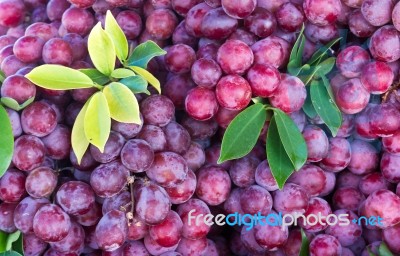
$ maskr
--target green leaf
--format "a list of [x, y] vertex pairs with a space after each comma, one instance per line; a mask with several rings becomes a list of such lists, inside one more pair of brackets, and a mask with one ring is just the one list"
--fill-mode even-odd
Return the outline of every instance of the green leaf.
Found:
[[115, 49], [116, 54], [119, 60], [122, 62], [126, 60], [128, 56], [129, 47], [128, 46], [128, 42], [126, 37], [124, 33], [110, 11], [108, 10], [106, 15], [105, 22], [105, 30], [113, 42]]
[[88, 51], [94, 66], [102, 73], [108, 76], [111, 74], [114, 69], [115, 65], [116, 55], [116, 51], [112, 40], [108, 34], [102, 29], [100, 21], [98, 24], [94, 26], [89, 35], [88, 40]]
[[270, 121], [268, 128], [267, 137], [266, 147], [267, 157], [271, 172], [279, 187], [279, 189], [282, 189], [285, 183], [289, 177], [294, 171], [294, 167], [282, 144], [275, 119], [275, 114]]
[[0, 81], [1, 83], [4, 82], [5, 78], [5, 76], [4, 72], [0, 70]]
[[252, 149], [256, 143], [266, 120], [266, 111], [263, 105], [259, 103], [257, 103], [247, 108], [237, 115], [232, 121], [226, 130], [223, 138], [222, 143], [220, 157], [218, 160], [218, 164], [228, 160], [240, 158], [248, 154]]
[[390, 251], [385, 242], [382, 242], [379, 247], [378, 251], [380, 256], [394, 256], [394, 254]]
[[21, 254], [15, 251], [8, 251], [0, 253], [0, 256], [22, 256]]
[[0, 178], [5, 173], [9, 166], [11, 162], [13, 154], [14, 148], [14, 138], [11, 123], [8, 115], [4, 107], [0, 105], [0, 129], [1, 133], [0, 140]]
[[311, 98], [310, 92], [310, 88], [308, 85], [306, 88], [307, 92], [307, 96], [304, 104], [302, 108], [305, 114], [309, 117], [313, 119], [314, 118], [318, 115], [312, 103]]
[[299, 72], [302, 65], [302, 58], [304, 50], [305, 42], [305, 38], [303, 34], [304, 30], [304, 23], [303, 25], [296, 41], [293, 47], [290, 55], [289, 62], [287, 67], [288, 73], [297, 76]]
[[84, 129], [86, 137], [89, 141], [89, 142], [95, 146], [102, 152], [104, 151], [104, 147], [108, 139], [111, 127], [110, 111], [108, 105], [107, 100], [104, 94], [101, 91], [94, 94], [89, 102], [87, 110], [85, 114], [84, 123]]
[[59, 65], [49, 64], [45, 64], [35, 68], [25, 76], [28, 79], [33, 83], [39, 86], [47, 89], [56, 90], [66, 90], [73, 89], [88, 88], [93, 87], [93, 81], [88, 76], [77, 70], [67, 67]]
[[366, 247], [367, 251], [369, 256], [378, 256], [374, 254], [370, 249], [371, 248]]
[[23, 235], [21, 232], [21, 234], [18, 238], [12, 245], [12, 250], [22, 255], [24, 255], [23, 242]]
[[306, 235], [303, 229], [301, 229], [302, 244], [301, 245], [299, 256], [308, 256], [309, 254], [309, 242], [310, 244], [309, 240]]
[[152, 41], [147, 41], [137, 46], [133, 51], [131, 55], [128, 59], [126, 63], [129, 66], [137, 66], [146, 69], [147, 67], [148, 62], [153, 58], [157, 56], [161, 56], [167, 53], [154, 42]]
[[136, 66], [131, 66], [130, 68], [139, 75], [143, 77], [146, 80], [161, 94], [161, 88], [160, 83], [151, 73], [144, 69], [140, 67]]
[[315, 66], [305, 71], [302, 71], [298, 76], [303, 82], [305, 86], [309, 84], [315, 76], [321, 67], [322, 66]]
[[[332, 133], [335, 137], [340, 127], [342, 122], [342, 118], [341, 113], [336, 104], [333, 98], [330, 97], [327, 87], [324, 84], [323, 80], [313, 80], [311, 83], [310, 92], [311, 96], [311, 100], [316, 111], [320, 117], [328, 127]], [[326, 78], [326, 82], [328, 82]]]
[[6, 247], [8, 234], [0, 230], [0, 253], [6, 251]]
[[278, 131], [281, 142], [291, 162], [297, 171], [305, 164], [307, 158], [307, 146], [303, 136], [302, 135], [297, 126], [294, 122], [289, 116], [279, 109], [273, 107], [274, 114], [274, 118]]
[[12, 247], [13, 243], [17, 241], [21, 235], [21, 232], [19, 231], [17, 231], [8, 235], [6, 245], [6, 249], [7, 251], [12, 249]]
[[20, 105], [17, 101], [12, 98], [6, 97], [2, 97], [0, 101], [4, 104], [3, 105], [9, 108], [14, 110], [19, 111], [24, 108], [30, 104], [34, 101], [35, 97], [33, 97], [29, 99], [22, 104]]
[[111, 77], [119, 79], [125, 78], [133, 76], [136, 76], [136, 74], [131, 70], [123, 68], [117, 68], [119, 69], [115, 69], [111, 74]]
[[327, 44], [321, 47], [315, 52], [307, 63], [308, 64], [311, 66], [312, 66], [319, 63], [319, 61], [328, 51], [331, 47], [339, 41], [340, 41], [341, 37], [334, 39]]
[[81, 160], [86, 151], [90, 144], [88, 139], [87, 139], [84, 131], [85, 117], [90, 100], [91, 101], [92, 97], [87, 100], [87, 101], [79, 113], [72, 128], [71, 139], [72, 148], [79, 164], [81, 163]]
[[318, 71], [318, 75], [320, 76], [328, 74], [334, 67], [335, 65], [336, 58], [334, 57], [330, 57], [323, 61], [319, 64], [320, 68]]
[[127, 87], [134, 93], [149, 93], [147, 89], [148, 83], [143, 77], [139, 76], [132, 76], [120, 80], [119, 82], [123, 84]]
[[103, 85], [109, 82], [110, 81], [109, 77], [106, 76], [100, 72], [96, 69], [80, 69], [79, 71], [85, 74], [95, 83], [101, 85]]
[[139, 108], [139, 105], [135, 96], [127, 87], [120, 83], [116, 82], [113, 82], [104, 88], [103, 92], [108, 104], [109, 109], [111, 118], [119, 122], [128, 123], [132, 123], [141, 124]]

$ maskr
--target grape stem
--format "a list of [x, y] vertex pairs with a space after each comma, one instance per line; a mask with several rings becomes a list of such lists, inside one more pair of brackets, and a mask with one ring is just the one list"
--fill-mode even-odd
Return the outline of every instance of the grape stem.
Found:
[[382, 95], [382, 103], [385, 103], [388, 99], [391, 94], [394, 93], [395, 95], [396, 100], [400, 102], [400, 96], [397, 92], [396, 90], [399, 88], [400, 88], [400, 81], [393, 83], [392, 85], [387, 92]]

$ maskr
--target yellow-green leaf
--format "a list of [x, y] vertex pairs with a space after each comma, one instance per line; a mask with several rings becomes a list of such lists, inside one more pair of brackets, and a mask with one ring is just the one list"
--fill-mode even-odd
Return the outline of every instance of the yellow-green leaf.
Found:
[[104, 88], [103, 92], [107, 100], [111, 118], [119, 122], [140, 124], [141, 123], [139, 111], [139, 105], [136, 98], [129, 88], [122, 84], [117, 82], [113, 82]]
[[104, 151], [104, 147], [106, 143], [110, 133], [111, 125], [110, 113], [108, 105], [107, 100], [103, 92], [100, 91], [93, 95], [88, 105], [84, 120], [84, 129], [86, 137], [90, 143], [97, 147], [102, 153]]
[[137, 76], [136, 75], [132, 70], [124, 68], [117, 68], [119, 69], [115, 69], [111, 74], [111, 77], [119, 79], [125, 78], [133, 76]]
[[143, 77], [146, 80], [161, 94], [161, 88], [160, 83], [151, 73], [144, 69], [140, 67], [136, 66], [130, 66], [131, 69], [139, 75]]
[[72, 129], [71, 140], [72, 148], [76, 156], [78, 163], [79, 164], [89, 145], [89, 141], [86, 137], [84, 129], [84, 122], [86, 113], [89, 103], [91, 99], [89, 99], [85, 104], [78, 115], [75, 121], [74, 125]]
[[45, 64], [35, 68], [25, 76], [28, 79], [33, 83], [39, 86], [47, 89], [58, 90], [64, 90], [75, 89], [88, 88], [93, 87], [93, 81], [88, 76], [77, 70], [63, 66], [59, 65], [49, 64]]
[[95, 67], [102, 73], [108, 76], [111, 74], [115, 66], [116, 52], [113, 41], [107, 33], [101, 27], [100, 21], [92, 30], [89, 35], [88, 40], [88, 51], [92, 61]]
[[114, 44], [117, 57], [121, 62], [127, 59], [128, 55], [128, 42], [126, 38], [124, 33], [115, 19], [110, 11], [108, 10], [106, 15], [105, 22], [105, 30], [112, 40]]
[[[0, 160], [0, 177], [5, 173], [9, 166], [11, 162], [13, 154], [14, 148], [14, 140], [12, 128], [10, 120], [8, 115], [6, 111], [2, 105], [0, 105]], [[1, 240], [1, 235], [0, 238]]]

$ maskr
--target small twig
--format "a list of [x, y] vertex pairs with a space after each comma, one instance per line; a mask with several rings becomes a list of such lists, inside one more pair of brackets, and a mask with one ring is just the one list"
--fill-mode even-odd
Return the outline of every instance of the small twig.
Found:
[[400, 87], [400, 81], [393, 83], [392, 85], [387, 92], [382, 95], [381, 100], [382, 98], [382, 103], [388, 102], [386, 101], [388, 100], [390, 95], [394, 92], [395, 93], [396, 101], [397, 99], [400, 103], [399, 98], [399, 96], [396, 90]]
[[129, 203], [131, 206], [131, 211], [126, 213], [126, 216], [128, 220], [128, 226], [131, 226], [134, 218], [134, 198], [133, 185], [136, 178], [134, 177], [136, 176], [131, 176], [129, 177], [128, 178], [128, 183], [130, 188], [131, 202]]

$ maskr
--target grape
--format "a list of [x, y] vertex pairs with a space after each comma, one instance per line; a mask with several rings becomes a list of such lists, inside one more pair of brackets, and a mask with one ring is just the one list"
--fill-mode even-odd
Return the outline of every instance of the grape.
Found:
[[43, 60], [46, 64], [57, 64], [67, 66], [71, 65], [73, 60], [73, 51], [69, 43], [66, 41], [60, 38], [52, 38], [46, 42], [43, 48], [42, 56]]
[[252, 185], [242, 190], [240, 197], [240, 204], [241, 208], [245, 214], [249, 214], [253, 215], [260, 212], [263, 216], [267, 215], [271, 211], [273, 203], [272, 197], [268, 191], [260, 186], [256, 185]]
[[348, 23], [350, 31], [355, 35], [362, 38], [369, 37], [374, 33], [377, 28], [373, 26], [366, 20], [362, 14], [360, 9], [356, 9], [349, 15], [349, 19]]
[[318, 162], [320, 161], [328, 155], [329, 147], [329, 143], [328, 138], [325, 133], [322, 129], [318, 127], [313, 125], [308, 125], [303, 131], [303, 136], [306, 142], [307, 146], [308, 158], [307, 160], [311, 162]]
[[371, 128], [369, 122], [369, 113], [371, 112], [372, 108], [375, 104], [369, 104], [365, 109], [365, 110], [358, 114], [355, 119], [354, 121], [355, 125], [355, 134], [365, 140], [372, 140], [377, 138], [379, 137], [373, 134], [372, 135]]
[[201, 23], [201, 31], [204, 36], [210, 39], [224, 39], [228, 37], [232, 33], [236, 30], [238, 24], [237, 20], [227, 15], [221, 7], [215, 9], [209, 10], [204, 16]]
[[391, 21], [391, 17], [392, 11], [394, 7], [394, 2], [390, 0], [379, 1], [373, 0], [364, 0], [362, 3], [361, 7], [361, 11], [366, 20], [372, 25], [375, 26], [382, 26], [390, 22]]
[[342, 75], [348, 78], [352, 78], [360, 76], [361, 72], [366, 64], [370, 61], [370, 57], [367, 51], [359, 46], [351, 46], [346, 48], [340, 52], [337, 58], [336, 64]]
[[184, 154], [188, 150], [190, 146], [191, 140], [190, 136], [188, 132], [184, 127], [177, 123], [173, 121], [171, 121], [168, 125], [163, 128], [167, 141], [167, 150], [179, 154]]
[[35, 102], [26, 107], [22, 112], [21, 117], [21, 121], [22, 127], [25, 133], [32, 135], [38, 136], [39, 137], [43, 137], [50, 134], [56, 127], [57, 123], [56, 117], [56, 113], [52, 107], [48, 104], [44, 102]]
[[336, 136], [339, 137], [346, 138], [350, 136], [353, 132], [354, 128], [354, 115], [342, 114], [342, 122], [341, 126], [338, 131]]
[[255, 64], [249, 70], [247, 74], [247, 78], [249, 82], [252, 89], [253, 94], [257, 96], [264, 97], [268, 97], [273, 96], [277, 89], [280, 83], [281, 75], [277, 69], [269, 65]]
[[188, 92], [185, 101], [185, 109], [188, 114], [192, 117], [197, 120], [203, 121], [208, 120], [214, 116], [218, 110], [219, 106], [214, 91], [206, 88], [200, 87], [196, 87]]
[[48, 17], [51, 21], [60, 20], [61, 20], [63, 14], [65, 10], [66, 10], [70, 7], [70, 3], [66, 0], [49, 0], [47, 5], [46, 12]]
[[8, 45], [6, 46], [0, 50], [0, 63], [4, 61], [3, 60], [9, 56], [13, 55], [13, 45]]
[[400, 151], [400, 147], [399, 149], [400, 143], [400, 133], [398, 132], [396, 132], [393, 136], [387, 137], [382, 138], [382, 145], [384, 150], [392, 154], [399, 155]]
[[184, 107], [184, 103], [186, 96], [190, 90], [196, 86], [194, 82], [192, 80], [189, 74], [181, 74], [179, 75], [172, 75], [165, 84], [163, 88], [163, 94], [167, 96], [174, 104], [177, 109], [183, 109]]
[[182, 74], [187, 73], [191, 70], [192, 65], [196, 59], [196, 54], [194, 50], [189, 46], [184, 44], [178, 44], [171, 46], [167, 51], [167, 53], [164, 58], [165, 58], [165, 63], [167, 70], [168, 70], [173, 73], [178, 74]]
[[278, 186], [272, 174], [267, 160], [263, 160], [257, 167], [255, 173], [255, 182], [260, 186], [268, 190], [269, 191], [274, 191], [278, 189]]
[[110, 211], [115, 209], [116, 210], [126, 211], [130, 211], [132, 207], [131, 206], [131, 194], [127, 191], [123, 190], [118, 194], [112, 197], [106, 198], [103, 203], [102, 208], [102, 213], [105, 214]]
[[377, 241], [381, 241], [382, 239], [382, 230], [378, 229], [369, 229], [367, 228], [363, 230], [363, 236], [368, 243], [372, 243]]
[[398, 239], [397, 239], [400, 233], [399, 225], [395, 225], [395, 226], [384, 229], [382, 233], [382, 237], [385, 242], [389, 248], [391, 252], [396, 253], [400, 253], [400, 245]]
[[96, 146], [92, 145], [90, 147], [90, 152], [94, 159], [98, 162], [102, 163], [106, 163], [110, 162], [114, 160], [119, 156], [123, 146], [125, 142], [124, 138], [120, 133], [112, 131], [105, 145], [104, 150], [102, 153]]
[[241, 188], [233, 188], [230, 193], [227, 199], [224, 203], [223, 207], [226, 213], [232, 214], [238, 212], [236, 213], [244, 214], [244, 213], [241, 207], [240, 201], [240, 197], [243, 192], [243, 189]]
[[352, 172], [359, 175], [369, 173], [373, 171], [378, 167], [378, 163], [379, 159], [377, 150], [373, 146], [367, 142], [360, 140], [354, 140], [351, 144], [351, 159], [349, 164], [347, 168]]
[[223, 71], [228, 74], [235, 74], [239, 75], [245, 73], [250, 67], [253, 63], [254, 59], [253, 53], [251, 49], [248, 45], [243, 42], [239, 40], [228, 40], [218, 49], [217, 56], [217, 61]]
[[171, 204], [167, 192], [161, 187], [151, 182], [147, 182], [141, 183], [135, 192], [135, 206], [136, 212], [138, 216], [141, 220], [145, 221], [146, 224], [153, 225], [160, 223], [166, 218], [170, 210]]
[[316, 44], [326, 44], [332, 40], [338, 38], [339, 36], [339, 31], [337, 26], [333, 24], [329, 24], [324, 26], [319, 26], [311, 23], [307, 23], [305, 27], [305, 29], [304, 33], [307, 39]]
[[144, 238], [148, 233], [148, 225], [146, 225], [143, 221], [136, 217], [133, 218], [135, 219], [133, 219], [128, 227], [128, 240], [139, 240]]
[[162, 127], [168, 124], [173, 118], [175, 109], [172, 101], [165, 96], [161, 95], [152, 95], [141, 102], [140, 107], [144, 120], [145, 124], [156, 125]]
[[312, 240], [309, 246], [310, 250], [310, 256], [317, 256], [328, 255], [337, 256], [342, 255], [342, 247], [340, 243], [334, 236], [323, 234], [319, 234]]
[[236, 255], [244, 256], [247, 255], [248, 252], [242, 240], [241, 241], [240, 233], [238, 232], [233, 232], [233, 233], [230, 238], [229, 244], [230, 250], [231, 251], [235, 252]]
[[218, 110], [218, 111], [215, 116], [215, 121], [217, 122], [219, 126], [225, 129], [228, 127], [231, 122], [240, 112], [241, 111], [235, 110], [231, 110], [224, 108], [220, 107]]
[[361, 203], [365, 200], [365, 196], [362, 194], [358, 188], [350, 187], [339, 187], [335, 192], [332, 199], [334, 208], [337, 209], [346, 209], [356, 212], [359, 207]]
[[[260, 224], [262, 225], [256, 225], [254, 229], [254, 237], [257, 243], [263, 248], [267, 250], [274, 251], [283, 246], [286, 242], [288, 238], [289, 234], [288, 227], [286, 226], [276, 226], [264, 225]], [[278, 214], [275, 212], [273, 212], [273, 214]]]
[[17, 39], [18, 38], [12, 37], [14, 36], [5, 35], [1, 35], [0, 38], [0, 49], [2, 49], [6, 47], [6, 46], [13, 45]]
[[255, 183], [255, 172], [258, 165], [260, 161], [257, 159], [253, 157], [247, 156], [244, 157], [233, 161], [233, 162], [229, 170], [229, 173], [233, 183], [237, 186], [242, 188], [247, 187]]
[[171, 4], [174, 11], [178, 13], [180, 15], [184, 17], [185, 17], [189, 10], [193, 7], [203, 1], [195, 0], [187, 0], [183, 1], [179, 0], [171, 0]]
[[150, 255], [142, 241], [128, 241], [123, 247], [123, 255], [129, 255], [146, 256], [150, 256]]
[[146, 171], [147, 176], [152, 180], [156, 182], [160, 185], [164, 187], [173, 187], [183, 182], [187, 175], [188, 169], [186, 162], [183, 157], [173, 152], [163, 152], [154, 154], [154, 160], [151, 166]]
[[197, 256], [206, 255], [208, 247], [208, 242], [206, 238], [201, 238], [196, 240], [192, 240], [184, 238], [182, 238], [176, 250], [178, 252], [182, 254], [183, 255], [188, 255]]
[[[205, 45], [199, 46], [196, 56], [197, 56], [197, 59], [205, 58], [206, 59], [211, 59], [216, 60], [218, 50], [220, 45], [219, 44], [207, 42]], [[200, 45], [201, 40], [200, 42], [199, 40], [199, 45]]]
[[115, 195], [119, 193], [125, 186], [127, 182], [127, 177], [129, 176], [129, 172], [119, 160], [115, 160], [115, 161], [108, 163], [100, 165], [94, 169], [91, 175], [90, 180], [90, 184], [97, 195], [101, 197], [110, 197]]
[[322, 0], [305, 0], [303, 3], [303, 7], [306, 18], [311, 22], [316, 25], [323, 26], [327, 25], [332, 24], [336, 21], [341, 11], [341, 2], [338, 0], [320, 1]]
[[17, 229], [13, 221], [15, 208], [16, 208], [17, 204], [13, 203], [8, 203], [2, 202], [4, 203], [0, 203], [0, 231], [3, 231], [7, 233], [12, 233], [16, 231]]
[[290, 32], [294, 32], [298, 31], [301, 27], [305, 19], [303, 11], [301, 7], [295, 4], [291, 3], [285, 3], [279, 7], [275, 14], [276, 15], [276, 19], [280, 27], [281, 28], [286, 31]]
[[7, 77], [16, 74], [18, 70], [19, 70], [25, 67], [26, 64], [18, 59], [15, 55], [10, 55], [3, 60], [1, 64], [1, 69], [5, 75]]
[[301, 233], [300, 229], [294, 229], [290, 231], [289, 232], [287, 242], [283, 245], [282, 249], [284, 253], [288, 256], [298, 256], [299, 253], [301, 248], [302, 240]]
[[278, 190], [274, 192], [273, 197], [273, 205], [275, 210], [284, 214], [292, 214], [296, 213], [303, 214], [307, 210], [309, 202], [309, 197], [306, 190], [300, 186], [296, 184], [290, 183], [286, 183], [282, 190]]
[[36, 236], [42, 240], [46, 242], [56, 242], [60, 241], [66, 237], [72, 224], [69, 216], [58, 206], [54, 204], [46, 204], [39, 209], [36, 213], [33, 219], [33, 229]]
[[216, 87], [216, 96], [219, 103], [222, 107], [232, 110], [241, 110], [247, 106], [251, 99], [251, 88], [249, 84], [245, 79], [240, 76], [236, 75], [228, 75], [221, 78]]
[[153, 125], [144, 125], [140, 133], [138, 134], [137, 139], [141, 139], [146, 141], [150, 145], [154, 152], [158, 152], [163, 151], [166, 149], [166, 145], [167, 143], [165, 134], [161, 128]]
[[[87, 55], [88, 54], [86, 41], [78, 34], [74, 33], [69, 33], [65, 35], [64, 34], [63, 38], [66, 42], [70, 44], [70, 45], [73, 50], [73, 59], [74, 61], [78, 61], [84, 59]], [[93, 91], [91, 87], [85, 90], [87, 91]], [[76, 91], [74, 89], [71, 93]]]
[[142, 172], [148, 169], [151, 165], [153, 161], [154, 157], [154, 153], [149, 143], [143, 140], [137, 139], [134, 139], [127, 141], [121, 151], [121, 161], [124, 166], [133, 172], [137, 173]]
[[[182, 21], [181, 21], [177, 27], [176, 27], [172, 36], [172, 41], [174, 45], [177, 44], [184, 44], [189, 46], [192, 48], [196, 48], [198, 41], [198, 39], [188, 33], [186, 29], [185, 20], [184, 20]], [[190, 1], [192, 0], [188, 0]]]
[[0, 2], [0, 24], [1, 26], [10, 27], [14, 27], [18, 25], [23, 21], [25, 14], [25, 8], [24, 4], [22, 0], [4, 0]]
[[69, 33], [75, 33], [79, 35], [84, 36], [88, 34], [93, 26], [95, 21], [93, 16], [88, 10], [74, 7], [70, 7], [70, 8], [66, 10], [62, 16], [62, 25], [66, 30]]
[[365, 65], [362, 71], [360, 79], [362, 84], [370, 93], [375, 94], [382, 94], [386, 92], [390, 87], [393, 82], [394, 78], [394, 74], [389, 65], [383, 62], [378, 61], [374, 62], [371, 62]]
[[51, 248], [57, 251], [58, 252], [66, 253], [77, 252], [77, 253], [83, 250], [85, 234], [83, 229], [80, 225], [75, 222], [71, 222], [71, 226], [68, 232], [68, 235], [63, 239], [57, 242], [50, 243]]
[[78, 7], [83, 9], [91, 7], [96, 1], [97, 0], [67, 0], [72, 4]]
[[42, 49], [44, 45], [45, 42], [40, 38], [36, 36], [24, 36], [20, 38], [14, 43], [13, 50], [14, 54], [17, 58], [26, 63], [35, 62], [39, 61], [41, 59], [42, 55]]
[[326, 185], [327, 180], [326, 173], [322, 169], [317, 166], [310, 164], [305, 164], [299, 171], [295, 172], [290, 176], [288, 181], [292, 183], [297, 184], [306, 189], [307, 193], [311, 196], [318, 196], [322, 192]]
[[218, 129], [218, 125], [213, 118], [205, 121], [199, 121], [194, 119], [187, 116], [185, 116], [181, 122], [182, 125], [186, 128], [190, 135], [193, 140], [205, 140], [210, 138], [214, 135], [215, 135]]
[[241, 230], [241, 240], [243, 243], [245, 247], [251, 254], [256, 254], [254, 255], [261, 254], [265, 254], [266, 250], [259, 245], [256, 240], [255, 237], [254, 232], [255, 234], [255, 229], [251, 229], [249, 230], [244, 226]]
[[189, 169], [186, 179], [181, 183], [175, 186], [170, 188], [166, 188], [166, 191], [170, 199], [171, 203], [176, 204], [181, 204], [189, 200], [193, 195], [196, 189], [196, 180], [197, 182], [196, 176], [193, 171]]
[[345, 139], [343, 138], [330, 138], [329, 141], [329, 149], [327, 157], [323, 158], [321, 162], [320, 161], [320, 166], [327, 171], [338, 172], [342, 170], [348, 166], [351, 160], [351, 146], [349, 142]]
[[198, 85], [207, 88], [212, 89], [216, 85], [222, 74], [222, 72], [220, 67], [217, 62], [211, 59], [200, 58], [193, 63], [191, 70], [191, 76], [194, 82]]
[[361, 179], [359, 185], [359, 190], [365, 195], [369, 195], [374, 192], [381, 189], [388, 189], [389, 185], [388, 181], [387, 181], [381, 173], [376, 172], [365, 175]]
[[[315, 218], [308, 218], [311, 216], [322, 216], [326, 220], [327, 216], [331, 214], [332, 212], [331, 208], [327, 201], [321, 198], [317, 197], [312, 197], [309, 201], [309, 205], [307, 210], [304, 214], [305, 218], [298, 218], [297, 221], [302, 228], [307, 231], [315, 233], [324, 230], [328, 227], [325, 223], [321, 225], [321, 222], [316, 223], [315, 225], [311, 225], [310, 223], [315, 221], [316, 222], [319, 220]], [[306, 218], [308, 222], [308, 223], [303, 222]]]
[[244, 25], [247, 30], [253, 33], [257, 36], [263, 38], [265, 38], [273, 34], [274, 30], [275, 32], [277, 27], [277, 22], [273, 14], [267, 10], [266, 10], [262, 8], [257, 8], [253, 13], [244, 20]]
[[257, 36], [251, 32], [248, 31], [243, 29], [238, 28], [238, 29], [231, 34], [228, 39], [229, 40], [239, 40], [243, 42], [249, 46], [253, 45], [257, 40]]
[[57, 185], [57, 176], [52, 168], [46, 167], [38, 167], [30, 172], [27, 177], [25, 184], [26, 190], [31, 197], [36, 198], [41, 198], [48, 197], [52, 194], [55, 189]]
[[28, 256], [32, 256], [41, 255], [45, 251], [47, 247], [47, 243], [44, 242], [37, 237], [33, 234], [24, 234], [23, 237], [23, 247], [24, 255]]
[[14, 152], [12, 162], [18, 169], [24, 171], [28, 171], [32, 170], [37, 167], [38, 167], [43, 163], [45, 155], [45, 149], [44, 145], [39, 138], [29, 135], [24, 135], [15, 140], [14, 147]]
[[158, 244], [163, 247], [171, 247], [175, 245], [180, 241], [181, 237], [181, 233], [183, 226], [182, 220], [181, 220], [179, 215], [174, 211], [170, 211], [165, 219], [160, 223], [154, 226], [150, 226], [149, 230], [149, 234], [152, 239]]
[[371, 216], [380, 216], [382, 219], [382, 225], [378, 226], [384, 228], [389, 227], [395, 225], [400, 222], [400, 215], [397, 210], [400, 204], [400, 199], [397, 195], [390, 191], [385, 189], [382, 189], [371, 193], [365, 201], [364, 210], [364, 215], [368, 218]]
[[270, 98], [270, 103], [271, 101], [272, 106], [279, 108], [286, 113], [290, 113], [294, 112], [299, 111], [304, 104], [307, 92], [303, 83], [300, 79], [294, 76], [289, 75], [285, 74], [282, 74], [280, 83], [277, 89]]
[[347, 210], [338, 210], [333, 213], [337, 216], [345, 214], [347, 214], [347, 220], [348, 218], [350, 224], [346, 226], [342, 226], [338, 224], [332, 225], [334, 226], [329, 226], [326, 231], [326, 234], [331, 235], [337, 238], [343, 247], [344, 246], [348, 246], [354, 244], [359, 237], [361, 237], [362, 231], [362, 227], [357, 224], [352, 222], [352, 220], [357, 219], [359, 219], [357, 215], [351, 211]]
[[158, 244], [148, 235], [144, 238], [144, 244], [146, 248], [151, 255], [161, 255], [168, 252], [172, 252], [175, 251], [178, 246], [179, 245], [175, 245], [171, 247], [163, 247]]
[[253, 12], [256, 7], [257, 1], [255, 0], [235, 1], [221, 0], [222, 7], [225, 12], [230, 16], [233, 18], [238, 19], [242, 19], [248, 16]]
[[209, 205], [218, 205], [224, 202], [228, 197], [231, 187], [231, 182], [228, 172], [222, 168], [210, 166], [211, 167], [206, 167], [202, 168], [198, 171], [197, 178], [197, 182], [196, 195], [205, 202]]
[[101, 208], [102, 207], [98, 205], [100, 204], [94, 203], [87, 213], [75, 216], [75, 219], [80, 225], [85, 226], [92, 226], [96, 225], [102, 216]]
[[382, 103], [382, 104], [374, 106], [371, 109], [368, 116], [369, 118], [369, 125], [371, 133], [376, 136], [385, 137], [391, 136], [399, 130], [400, 126], [400, 112], [393, 104], [389, 103]]
[[48, 135], [47, 136], [42, 138], [42, 142], [43, 142], [46, 148], [47, 154], [48, 155], [54, 159], [60, 160], [68, 158], [71, 148], [71, 133], [70, 129], [63, 125], [57, 125], [53, 132], [52, 132]]
[[205, 3], [199, 3], [190, 9], [187, 14], [185, 20], [185, 27], [188, 34], [197, 37], [201, 37], [203, 34], [201, 30], [202, 21], [207, 12], [212, 9], [210, 6]]
[[[177, 212], [181, 218], [183, 225], [182, 234], [184, 238], [191, 239], [197, 239], [204, 238], [208, 234], [210, 230], [210, 226], [207, 225], [204, 221], [205, 215], [210, 214], [210, 209], [203, 201], [199, 199], [191, 198], [186, 203], [180, 204], [177, 208]], [[188, 218], [190, 213], [190, 219]], [[195, 222], [197, 218], [198, 222]]]
[[356, 175], [348, 171], [344, 171], [340, 173], [339, 172], [337, 184], [339, 188], [342, 187], [349, 187], [358, 188], [359, 186], [360, 181], [362, 177], [358, 175]]
[[205, 153], [203, 149], [199, 144], [195, 142], [191, 142], [190, 146], [186, 153], [182, 155], [186, 161], [187, 164], [189, 169], [195, 171], [199, 169], [205, 162]]
[[96, 227], [95, 234], [95, 239], [98, 245], [102, 250], [109, 251], [113, 251], [117, 249], [122, 246], [125, 241], [127, 237], [128, 229], [127, 221], [124, 213], [120, 211], [116, 210], [112, 210], [104, 215], [100, 220]]
[[62, 207], [64, 211], [71, 215], [79, 215], [84, 214], [90, 211], [93, 206], [95, 200], [95, 196], [94, 192], [91, 187], [87, 184], [83, 182], [79, 181], [70, 181], [63, 184], [59, 189], [56, 194], [56, 199], [58, 204]]
[[121, 12], [116, 16], [116, 20], [118, 24], [128, 39], [132, 40], [138, 37], [141, 31], [143, 25], [140, 17], [136, 12], [127, 10]]
[[370, 39], [369, 48], [372, 56], [378, 61], [388, 62], [392, 62], [400, 59], [400, 41], [399, 36], [400, 32], [396, 30], [394, 26], [391, 25], [387, 25], [380, 28], [374, 32]]
[[12, 169], [8, 169], [3, 175], [0, 179], [0, 200], [1, 200], [8, 203], [19, 202], [25, 195], [25, 182], [26, 178], [25, 174], [18, 170]]
[[174, 13], [171, 11], [167, 9], [158, 9], [154, 11], [147, 17], [146, 24], [146, 29], [149, 33], [152, 36], [157, 39], [163, 40], [167, 39], [172, 36], [173, 33], [178, 24], [178, 20]]
[[112, 122], [112, 130], [118, 132], [124, 136], [126, 140], [127, 139], [130, 139], [135, 137], [141, 130], [143, 126], [143, 116], [141, 115], [140, 114], [141, 124], [129, 123], [124, 123], [118, 122], [114, 120]]
[[399, 20], [400, 14], [400, 4], [397, 3], [394, 7], [392, 13], [392, 21], [395, 28], [399, 31], [400, 31], [400, 18]]
[[94, 160], [89, 151], [86, 151], [81, 160], [81, 162], [82, 163], [78, 164], [77, 159], [73, 151], [72, 149], [70, 152], [70, 159], [72, 166], [82, 171], [90, 171], [98, 165], [98, 163]]
[[382, 156], [380, 164], [381, 171], [384, 178], [388, 181], [392, 183], [396, 183], [400, 182], [400, 175], [399, 170], [397, 167], [400, 160], [399, 156], [388, 153], [385, 152]]

